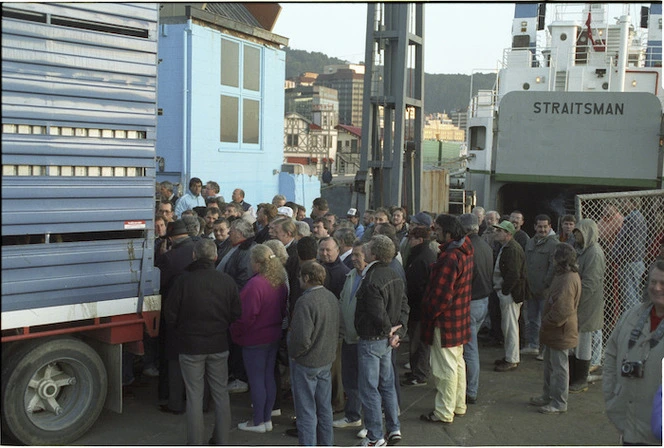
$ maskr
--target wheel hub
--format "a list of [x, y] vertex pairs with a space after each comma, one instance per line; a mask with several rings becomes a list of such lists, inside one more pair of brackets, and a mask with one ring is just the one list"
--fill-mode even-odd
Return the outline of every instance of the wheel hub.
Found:
[[37, 371], [29, 383], [26, 393], [28, 400], [26, 409], [29, 413], [33, 413], [43, 411], [47, 411], [59, 416], [63, 414], [64, 410], [58, 400], [60, 393], [65, 386], [76, 384], [76, 377], [72, 376], [61, 370], [57, 363], [50, 363], [43, 368]]

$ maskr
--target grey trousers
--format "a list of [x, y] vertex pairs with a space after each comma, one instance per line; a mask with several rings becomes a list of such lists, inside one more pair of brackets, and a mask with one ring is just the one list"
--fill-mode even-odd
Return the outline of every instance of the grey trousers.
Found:
[[543, 397], [551, 400], [551, 406], [561, 410], [567, 410], [567, 402], [569, 390], [569, 378], [568, 349], [562, 350], [558, 350], [545, 346], [543, 355], [544, 361], [544, 378]]
[[214, 404], [215, 420], [213, 435], [214, 444], [228, 446], [231, 420], [230, 401], [227, 387], [228, 379], [228, 361], [229, 351], [221, 353], [194, 355], [179, 354], [179, 361], [185, 385], [187, 400], [186, 407], [187, 429], [187, 445], [206, 445], [203, 410], [204, 380], [207, 379]]

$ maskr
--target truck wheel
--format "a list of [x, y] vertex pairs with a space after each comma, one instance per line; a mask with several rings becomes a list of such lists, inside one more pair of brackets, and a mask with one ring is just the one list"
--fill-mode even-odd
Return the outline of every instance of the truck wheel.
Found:
[[9, 361], [10, 365], [3, 368], [2, 383], [2, 422], [5, 429], [18, 441], [27, 445], [62, 445], [71, 443], [83, 435], [96, 421], [104, 405], [107, 389], [107, 374], [102, 360], [92, 348], [78, 339], [67, 337], [27, 344], [15, 353]]

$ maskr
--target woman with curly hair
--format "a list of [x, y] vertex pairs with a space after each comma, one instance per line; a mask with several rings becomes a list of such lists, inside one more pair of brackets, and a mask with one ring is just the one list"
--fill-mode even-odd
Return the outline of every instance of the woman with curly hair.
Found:
[[543, 395], [529, 399], [531, 405], [540, 406], [539, 412], [546, 414], [556, 414], [566, 412], [569, 389], [569, 374], [568, 353], [569, 349], [575, 347], [578, 341], [578, 327], [577, 310], [581, 293], [581, 281], [578, 271], [576, 252], [573, 247], [565, 243], [558, 243], [554, 250], [553, 256], [554, 262], [554, 275], [544, 307], [540, 332], [540, 342], [545, 345], [544, 354], [544, 380]]
[[286, 300], [288, 295], [286, 272], [281, 262], [268, 246], [261, 244], [251, 248], [250, 258], [252, 269], [255, 274], [247, 283], [240, 293], [242, 308], [242, 316], [231, 325], [231, 334], [234, 341], [242, 347], [242, 353], [250, 387], [250, 393], [253, 409], [253, 420], [238, 424], [240, 430], [263, 433], [272, 430], [271, 414], [277, 391], [274, 374], [277, 352], [282, 332], [282, 321], [286, 314]]

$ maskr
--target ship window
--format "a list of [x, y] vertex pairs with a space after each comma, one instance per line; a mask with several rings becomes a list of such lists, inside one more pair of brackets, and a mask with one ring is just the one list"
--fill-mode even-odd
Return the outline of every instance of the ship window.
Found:
[[560, 38], [561, 41], [563, 41], [567, 40], [567, 34], [565, 33], [561, 33]]
[[472, 126], [469, 128], [470, 134], [470, 150], [485, 150], [486, 134], [486, 127], [482, 126]]
[[530, 84], [528, 83], [524, 83], [523, 86], [523, 90], [529, 90], [530, 86]]

